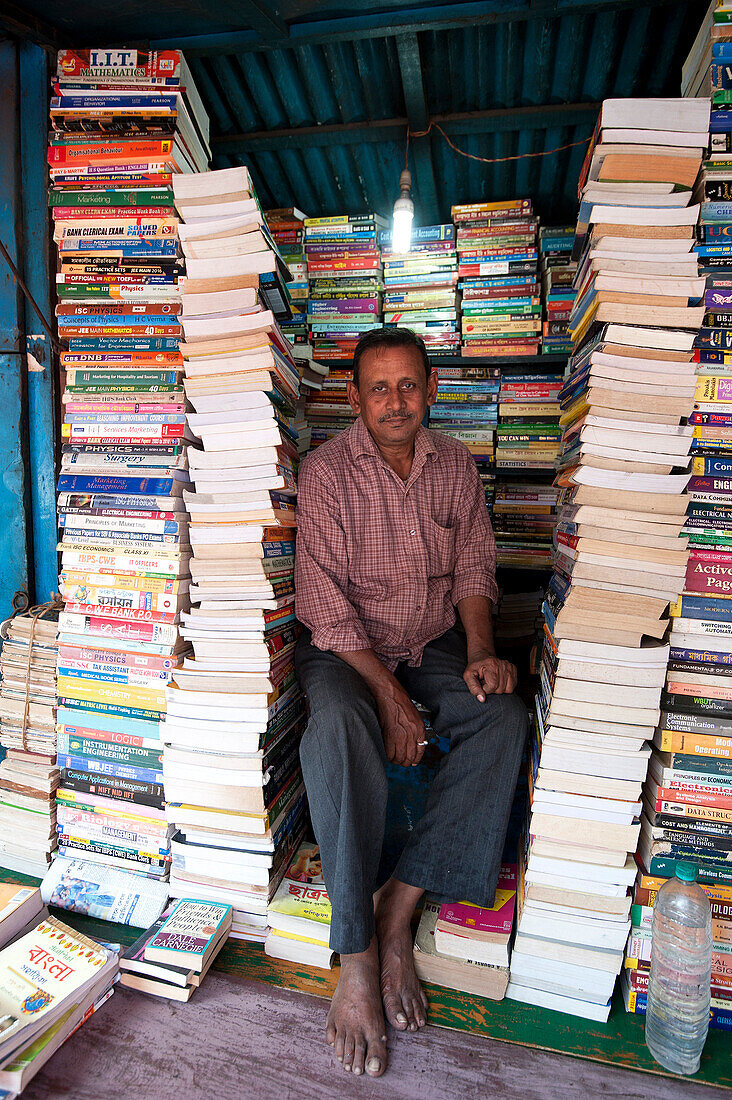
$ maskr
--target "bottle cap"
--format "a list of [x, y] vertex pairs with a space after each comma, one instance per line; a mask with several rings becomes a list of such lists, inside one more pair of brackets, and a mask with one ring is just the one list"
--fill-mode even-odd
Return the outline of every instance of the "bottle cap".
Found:
[[675, 874], [678, 879], [684, 882], [694, 882], [697, 877], [697, 868], [696, 863], [684, 861], [677, 861]]

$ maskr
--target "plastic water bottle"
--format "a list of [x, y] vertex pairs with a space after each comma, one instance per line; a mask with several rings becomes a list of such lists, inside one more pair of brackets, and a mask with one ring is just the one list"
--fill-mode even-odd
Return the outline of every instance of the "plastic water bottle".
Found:
[[647, 1045], [655, 1060], [667, 1069], [678, 1074], [693, 1074], [698, 1070], [709, 1024], [712, 940], [712, 924], [709, 900], [696, 881], [696, 864], [677, 861], [675, 878], [668, 880], [659, 890], [653, 911], [651, 966], [648, 992], [645, 1036]]

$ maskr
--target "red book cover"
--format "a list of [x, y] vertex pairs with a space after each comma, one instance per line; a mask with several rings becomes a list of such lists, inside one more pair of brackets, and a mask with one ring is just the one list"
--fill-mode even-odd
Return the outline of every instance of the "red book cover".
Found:
[[444, 903], [440, 908], [437, 927], [461, 935], [483, 939], [501, 939], [510, 935], [512, 929], [516, 905], [517, 869], [516, 864], [501, 864], [494, 905], [490, 908], [479, 907], [468, 902], [452, 903]]

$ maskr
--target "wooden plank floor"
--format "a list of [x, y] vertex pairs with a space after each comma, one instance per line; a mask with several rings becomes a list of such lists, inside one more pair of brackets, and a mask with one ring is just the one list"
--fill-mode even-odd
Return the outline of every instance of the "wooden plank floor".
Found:
[[493, 1095], [508, 1100], [627, 1100], [722, 1100], [726, 1090], [658, 1077], [430, 1026], [417, 1035], [389, 1034], [390, 1065], [383, 1079], [354, 1078], [342, 1070], [322, 1038], [327, 1004], [322, 999], [212, 972], [188, 1005], [175, 1004], [118, 988], [111, 1000], [66, 1043], [23, 1093], [23, 1100], [191, 1100], [350, 1100], [357, 1097], [372, 1100], [482, 1100]]

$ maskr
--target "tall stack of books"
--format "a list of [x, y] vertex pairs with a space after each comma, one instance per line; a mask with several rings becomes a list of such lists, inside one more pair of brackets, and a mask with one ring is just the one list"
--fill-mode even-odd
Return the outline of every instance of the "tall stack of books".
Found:
[[541, 349], [543, 354], [569, 354], [571, 350], [571, 340], [569, 334], [569, 317], [576, 294], [572, 284], [577, 265], [572, 259], [572, 253], [575, 229], [571, 227], [541, 227], [539, 231], [539, 249], [541, 280], [541, 292], [543, 308], [543, 321]]
[[454, 226], [449, 223], [413, 229], [411, 251], [404, 254], [394, 254], [391, 248], [391, 230], [381, 231], [378, 236], [383, 264], [384, 280], [384, 325], [402, 326], [410, 328], [422, 337], [431, 356], [459, 355], [460, 333], [457, 303], [457, 258]]
[[[520, 866], [519, 917], [514, 958], [532, 957], [509, 984], [508, 997], [598, 1020], [606, 1020], [630, 925], [630, 887], [637, 874], [633, 858], [640, 832], [641, 790], [651, 750], [645, 746], [657, 727], [669, 649], [662, 641], [668, 626], [667, 609], [683, 587], [688, 555], [682, 533], [692, 429], [681, 422], [692, 415], [694, 399], [693, 343], [703, 318], [698, 280], [685, 277], [697, 210], [689, 205], [708, 120], [708, 100], [633, 100], [605, 102], [581, 177], [582, 202], [576, 240], [579, 291], [572, 321], [573, 353], [561, 397], [563, 438], [558, 485], [561, 489], [558, 552], [544, 607], [546, 633], [530, 779], [531, 804]], [[626, 258], [624, 288], [605, 294], [588, 263], [594, 251]], [[665, 273], [649, 287], [641, 274], [648, 255], [664, 255]], [[681, 205], [656, 206], [660, 186]], [[621, 201], [609, 200], [610, 187], [623, 180]], [[615, 152], [620, 135], [628, 152]]]
[[225, 902], [234, 908], [232, 935], [263, 940], [267, 924], [267, 909], [302, 832], [304, 793], [297, 750], [304, 722], [304, 703], [294, 675], [294, 514], [298, 440], [290, 425], [298, 397], [299, 379], [291, 348], [263, 299], [262, 279], [283, 285], [289, 274], [274, 246], [263, 235], [261, 251], [240, 256], [239, 239], [257, 233], [259, 205], [247, 168], [236, 168], [175, 179], [174, 189], [187, 268], [182, 314], [186, 396], [195, 410], [187, 416], [188, 429], [201, 445], [189, 448], [189, 468], [195, 490], [184, 494], [190, 517], [192, 611], [183, 614], [182, 635], [192, 644], [195, 658], [186, 658], [169, 685], [163, 765], [168, 819], [178, 829], [172, 844], [171, 896]]
[[306, 396], [304, 411], [311, 430], [311, 446], [314, 448], [332, 438], [351, 424], [355, 418], [355, 414], [347, 400], [347, 384], [353, 375], [351, 369], [339, 365], [330, 369], [327, 375], [323, 377], [320, 390], [310, 389]]
[[462, 293], [461, 313], [462, 356], [513, 356], [536, 355], [539, 350], [541, 334], [541, 300], [539, 295], [537, 238], [538, 222], [532, 213], [531, 199], [454, 205], [451, 211], [456, 228], [459, 288]]
[[305, 246], [309, 287], [308, 324], [311, 343], [319, 360], [351, 360], [360, 336], [382, 324], [382, 267], [377, 233], [388, 226], [387, 220], [375, 214], [305, 218]]
[[692, 469], [685, 529], [690, 553], [682, 596], [672, 606], [671, 654], [663, 698], [661, 720], [655, 734], [648, 777], [644, 789], [638, 857], [640, 868], [634, 892], [633, 923], [623, 975], [623, 994], [628, 1011], [645, 1012], [650, 965], [650, 931], [653, 901], [660, 885], [675, 873], [677, 859], [696, 862], [700, 885], [709, 895], [713, 914], [712, 1027], [732, 1029], [732, 985], [729, 968], [732, 927], [729, 904], [732, 899], [732, 874], [729, 861], [732, 845], [732, 669], [730, 577], [732, 573], [732, 395], [730, 374], [732, 359], [732, 247], [725, 243], [725, 186], [732, 186], [732, 173], [711, 172], [708, 160], [702, 167], [696, 192], [702, 203], [698, 255], [706, 286], [704, 324], [696, 339], [697, 381], [693, 416]]
[[41, 615], [18, 614], [0, 627], [2, 650], [0, 657], [0, 745], [5, 751], [5, 757], [0, 763], [0, 866], [39, 877], [44, 875], [57, 845], [55, 795], [59, 774], [56, 759], [56, 675], [58, 612], [50, 609]]
[[308, 324], [307, 313], [308, 291], [307, 264], [304, 248], [305, 232], [304, 227], [305, 215], [296, 208], [279, 208], [265, 211], [265, 220], [272, 238], [291, 276], [286, 285], [293, 316], [281, 325], [282, 333], [293, 345], [306, 345], [308, 341]]
[[180, 612], [187, 604], [189, 547], [182, 491], [187, 482], [178, 281], [182, 272], [171, 183], [175, 173], [191, 173], [206, 166], [208, 121], [179, 52], [92, 51], [60, 51], [51, 107], [51, 204], [60, 265], [58, 321], [65, 378], [62, 456], [58, 500], [62, 563], [59, 587], [65, 606], [58, 619], [58, 762], [61, 769], [57, 814], [60, 854], [161, 879], [168, 877], [169, 833], [165, 820], [159, 730], [165, 711], [165, 685], [185, 648], [178, 631]]

